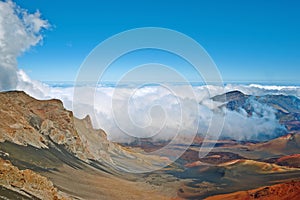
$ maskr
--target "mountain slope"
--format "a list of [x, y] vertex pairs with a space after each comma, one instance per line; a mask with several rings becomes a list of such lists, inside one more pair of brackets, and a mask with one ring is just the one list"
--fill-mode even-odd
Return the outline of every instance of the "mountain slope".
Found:
[[[23, 92], [14, 91], [0, 93], [0, 157], [5, 160], [9, 160], [13, 168], [17, 167], [21, 170], [32, 170], [40, 176], [48, 177], [59, 190], [63, 191], [74, 198], [85, 199], [92, 199], [98, 196], [101, 199], [106, 199], [110, 196], [114, 196], [116, 200], [122, 196], [128, 199], [151, 199], [149, 193], [158, 199], [169, 199], [173, 194], [164, 192], [145, 183], [141, 175], [133, 175], [126, 172], [126, 170], [144, 170], [166, 162], [165, 160], [159, 157], [144, 155], [133, 150], [129, 151], [117, 144], [108, 141], [104, 130], [97, 130], [93, 129], [89, 116], [81, 120], [74, 117], [72, 113], [64, 108], [61, 101], [57, 100], [46, 100], [42, 101], [34, 99]], [[28, 188], [22, 188], [21, 192], [12, 190], [3, 183], [0, 182], [0, 186], [6, 188], [6, 194], [10, 193], [16, 195], [15, 191], [21, 196], [31, 192]], [[12, 176], [11, 171], [1, 171], [7, 177]], [[0, 163], [1, 167], [5, 167], [6, 161]], [[123, 190], [120, 194], [120, 189]]]

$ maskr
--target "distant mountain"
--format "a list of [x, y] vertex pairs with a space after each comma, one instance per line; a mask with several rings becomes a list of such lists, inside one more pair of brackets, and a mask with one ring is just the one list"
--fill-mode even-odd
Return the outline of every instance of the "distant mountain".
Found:
[[271, 95], [257, 96], [247, 95], [239, 91], [233, 91], [212, 97], [212, 101], [222, 102], [225, 107], [230, 110], [235, 111], [240, 111], [241, 109], [247, 112], [250, 117], [254, 114], [260, 115], [262, 114], [254, 110], [257, 103], [268, 106], [272, 108], [276, 111], [276, 116], [280, 121], [280, 123], [284, 125], [289, 131], [294, 130], [300, 130], [300, 99], [294, 96], [278, 95]]
[[223, 94], [212, 97], [212, 100], [222, 102], [239, 101], [240, 101], [244, 102], [242, 101], [244, 100], [248, 97], [250, 96], [248, 95], [246, 95], [241, 92], [237, 90], [234, 91], [231, 91]]

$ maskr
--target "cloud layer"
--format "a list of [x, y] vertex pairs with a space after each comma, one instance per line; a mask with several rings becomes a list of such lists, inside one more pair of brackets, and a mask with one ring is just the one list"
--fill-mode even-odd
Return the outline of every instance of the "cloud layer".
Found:
[[17, 57], [31, 47], [39, 43], [43, 39], [40, 33], [42, 29], [49, 27], [48, 22], [42, 19], [39, 12], [31, 14], [17, 6], [16, 4], [9, 0], [4, 2], [0, 0], [0, 90], [5, 90], [14, 89], [17, 84]]
[[[179, 130], [188, 135], [193, 135], [198, 128], [198, 133], [205, 135], [209, 126], [218, 126], [223, 125], [215, 121], [211, 121], [214, 115], [220, 118], [225, 114], [225, 121], [221, 134], [221, 138], [228, 138], [238, 140], [265, 140], [273, 138], [283, 133], [284, 128], [276, 117], [274, 109], [269, 106], [253, 100], [250, 103], [254, 109], [253, 113], [250, 117], [244, 110], [232, 111], [224, 108], [220, 108], [220, 103], [211, 101], [207, 87], [210, 87], [210, 91], [215, 95], [220, 94], [221, 89], [214, 86], [198, 86], [193, 88], [196, 99], [188, 97], [184, 92], [175, 94], [171, 92], [164, 87], [158, 86], [146, 86], [138, 88], [126, 87], [124, 86], [115, 93], [115, 88], [110, 86], [100, 86], [96, 89], [89, 87], [82, 87], [78, 89], [81, 95], [73, 105], [73, 99], [74, 87], [51, 87], [32, 80], [23, 72], [18, 71], [20, 83], [18, 86], [18, 90], [24, 90], [31, 95], [39, 99], [56, 98], [61, 99], [67, 108], [73, 110], [75, 116], [82, 118], [89, 114], [92, 118], [94, 127], [104, 129], [108, 134], [109, 139], [119, 142], [130, 142], [133, 137], [152, 137], [158, 140], [163, 140], [172, 139]], [[297, 94], [300, 88], [296, 87], [292, 88], [288, 87], [286, 88], [272, 89], [263, 86], [259, 87], [251, 85], [226, 85], [225, 91], [239, 90], [251, 95], [272, 94]], [[195, 103], [199, 104], [198, 108], [198, 112], [194, 110]], [[180, 86], [176, 86], [176, 90], [185, 90]], [[93, 102], [89, 101], [92, 94], [95, 98]], [[182, 104], [184, 104], [184, 112], [183, 110]]]

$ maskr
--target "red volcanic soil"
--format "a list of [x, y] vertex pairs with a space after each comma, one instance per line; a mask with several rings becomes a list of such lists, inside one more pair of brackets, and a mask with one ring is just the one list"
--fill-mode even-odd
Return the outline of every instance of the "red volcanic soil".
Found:
[[207, 200], [248, 200], [252, 199], [267, 200], [299, 200], [300, 198], [300, 181], [293, 181], [285, 183], [279, 184], [263, 187], [257, 189], [245, 191], [240, 191], [233, 193], [220, 195], [212, 196], [205, 199]]
[[290, 159], [300, 159], [300, 154], [296, 154], [292, 155], [284, 156], [278, 159], [277, 162], [283, 162]]
[[238, 159], [243, 159], [243, 157], [237, 154], [229, 152], [211, 152], [203, 158], [199, 158], [199, 153], [200, 152], [189, 149], [181, 156], [181, 159], [185, 161], [186, 162], [185, 165], [187, 167], [191, 167], [198, 166], [202, 163], [213, 164], [219, 164], [227, 162]]
[[277, 159], [276, 163], [280, 165], [288, 166], [291, 167], [295, 167], [300, 168], [300, 154], [293, 154], [295, 155], [291, 155], [280, 157], [282, 158]]
[[184, 165], [184, 166], [189, 168], [198, 166], [202, 165], [202, 162], [198, 161], [195, 162], [189, 163], [188, 163]]

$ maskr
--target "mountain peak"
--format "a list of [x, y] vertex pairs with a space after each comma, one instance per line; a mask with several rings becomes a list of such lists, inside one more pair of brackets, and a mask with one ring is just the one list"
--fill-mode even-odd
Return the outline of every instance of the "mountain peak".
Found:
[[243, 98], [248, 95], [246, 95], [240, 91], [236, 90], [235, 90], [233, 91], [232, 91], [219, 95], [213, 97], [212, 99], [213, 101], [224, 102], [236, 100]]

